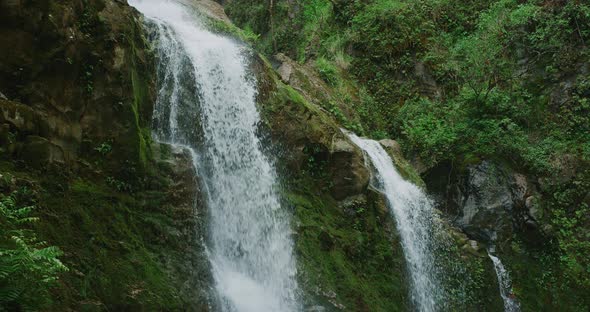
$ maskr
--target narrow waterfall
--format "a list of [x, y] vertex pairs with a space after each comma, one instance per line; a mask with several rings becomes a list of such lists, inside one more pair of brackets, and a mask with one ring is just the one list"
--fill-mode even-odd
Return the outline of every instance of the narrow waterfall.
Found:
[[208, 209], [208, 227], [207, 248], [214, 281], [215, 298], [214, 305], [222, 311], [255, 312], [298, 311], [296, 269], [290, 232], [289, 215], [281, 205], [277, 190], [277, 177], [272, 161], [265, 155], [256, 132], [260, 117], [255, 105], [256, 82], [248, 68], [248, 50], [233, 40], [211, 33], [202, 26], [191, 8], [175, 1], [159, 0], [130, 0], [131, 4], [147, 17], [158, 59], [158, 74], [159, 92], [154, 114], [155, 139], [192, 148]]
[[520, 306], [517, 300], [513, 297], [512, 292], [511, 280], [508, 271], [507, 271], [499, 258], [493, 255], [494, 251], [495, 252], [492, 246], [488, 251], [488, 255], [493, 262], [498, 281], [500, 294], [503, 300], [505, 312], [516, 312], [520, 311]]
[[376, 188], [380, 189], [385, 195], [399, 233], [411, 283], [411, 297], [417, 311], [436, 312], [443, 303], [444, 292], [437, 278], [437, 270], [433, 253], [434, 209], [432, 203], [419, 187], [405, 180], [397, 171], [390, 157], [379, 142], [359, 137], [348, 132], [350, 139], [364, 151], [376, 171], [374, 177]]

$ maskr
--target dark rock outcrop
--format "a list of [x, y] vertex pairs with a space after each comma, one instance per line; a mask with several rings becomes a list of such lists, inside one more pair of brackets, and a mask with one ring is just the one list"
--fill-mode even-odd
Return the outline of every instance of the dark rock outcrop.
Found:
[[[6, 1], [0, 1], [0, 46], [9, 48], [0, 49], [0, 85], [11, 102], [4, 100], [0, 103], [4, 116], [3, 122], [8, 125], [17, 141], [30, 141], [26, 136], [33, 135], [43, 138], [55, 149], [61, 150], [62, 157], [49, 157], [46, 162], [59, 161], [75, 166], [79, 157], [86, 157], [93, 152], [94, 144], [109, 141], [117, 148], [121, 159], [134, 162], [141, 166], [145, 165], [149, 132], [144, 131], [150, 124], [153, 97], [152, 62], [142, 35], [142, 25], [136, 10], [121, 2], [109, 0], [79, 1]], [[22, 122], [34, 124], [37, 129], [22, 129]]]
[[363, 156], [356, 146], [349, 141], [342, 138], [338, 138], [333, 142], [330, 152], [331, 159], [330, 164], [330, 168], [333, 184], [331, 193], [335, 199], [340, 200], [349, 196], [363, 193], [366, 189], [369, 183], [370, 174], [364, 163]]
[[429, 188], [436, 196], [440, 204], [440, 209], [447, 213], [453, 220], [453, 222], [471, 237], [484, 242], [489, 242], [494, 240], [505, 241], [516, 231], [526, 231], [537, 226], [531, 214], [539, 216], [538, 206], [534, 206], [533, 198], [536, 191], [533, 183], [525, 175], [518, 173], [507, 167], [490, 161], [484, 161], [478, 164], [467, 166], [464, 170], [457, 172], [448, 172], [449, 168], [445, 166], [440, 166], [428, 172], [425, 179]]

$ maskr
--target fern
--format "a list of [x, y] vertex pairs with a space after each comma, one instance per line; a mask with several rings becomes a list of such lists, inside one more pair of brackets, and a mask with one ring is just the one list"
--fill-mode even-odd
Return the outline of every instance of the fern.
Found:
[[68, 270], [66, 266], [58, 259], [62, 254], [61, 250], [38, 239], [34, 231], [30, 229], [30, 225], [40, 219], [31, 215], [35, 208], [34, 206], [25, 206], [19, 205], [19, 196], [29, 196], [28, 191], [24, 191], [12, 193], [8, 196], [0, 195], [0, 311], [9, 310], [41, 310], [51, 303], [49, 290], [54, 286], [58, 280], [59, 274]]

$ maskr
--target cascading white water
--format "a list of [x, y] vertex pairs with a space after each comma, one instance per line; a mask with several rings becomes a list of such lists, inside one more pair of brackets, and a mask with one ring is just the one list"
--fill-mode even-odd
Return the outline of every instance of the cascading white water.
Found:
[[227, 38], [213, 34], [202, 27], [190, 8], [175, 1], [159, 0], [129, 0], [131, 4], [148, 18], [156, 46], [159, 66], [159, 92], [154, 114], [156, 139], [190, 147], [194, 152], [196, 166], [204, 188], [209, 214], [208, 256], [212, 268], [219, 308], [223, 311], [256, 312], [298, 311], [296, 272], [288, 214], [281, 206], [277, 191], [277, 177], [272, 163], [262, 150], [260, 140], [256, 133], [260, 117], [255, 105], [256, 83], [248, 71], [248, 51], [239, 44]]
[[390, 157], [379, 142], [359, 137], [351, 133], [347, 133], [351, 140], [365, 152], [376, 171], [375, 178], [377, 183], [376, 187], [382, 191], [386, 197], [390, 210], [394, 217], [401, 240], [411, 282], [411, 292], [412, 300], [417, 310], [426, 312], [437, 311], [439, 307], [443, 305], [444, 292], [438, 280], [438, 275], [434, 257], [433, 235], [436, 225], [434, 221], [434, 209], [432, 203], [419, 187], [405, 180], [397, 171]]
[[493, 255], [494, 251], [493, 245], [488, 251], [488, 255], [494, 264], [494, 268], [496, 273], [499, 286], [500, 294], [503, 300], [505, 312], [520, 312], [520, 306], [517, 300], [512, 295], [512, 291], [511, 280], [508, 271], [507, 271], [499, 258]]

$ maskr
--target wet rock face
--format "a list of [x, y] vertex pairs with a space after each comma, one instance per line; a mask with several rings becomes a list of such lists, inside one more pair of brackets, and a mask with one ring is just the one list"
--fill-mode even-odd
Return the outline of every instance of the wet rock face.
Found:
[[[154, 230], [156, 239], [153, 243], [161, 245], [164, 251], [162, 263], [181, 295], [182, 300], [186, 301], [185, 309], [197, 311], [208, 311], [208, 295], [207, 290], [212, 281], [210, 270], [202, 242], [204, 235], [205, 227], [203, 218], [195, 217], [205, 215], [205, 207], [189, 149], [162, 143], [155, 143], [152, 151], [158, 172], [158, 178], [167, 181], [168, 185], [165, 189], [165, 205], [157, 206], [157, 213], [169, 216], [172, 225]], [[157, 185], [151, 186], [157, 190]]]

